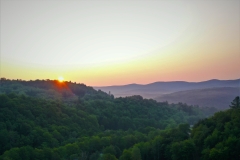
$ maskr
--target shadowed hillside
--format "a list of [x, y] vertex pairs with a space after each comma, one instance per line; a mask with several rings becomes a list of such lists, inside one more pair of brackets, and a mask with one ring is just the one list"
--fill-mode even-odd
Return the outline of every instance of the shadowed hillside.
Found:
[[154, 98], [158, 101], [167, 101], [171, 103], [176, 103], [180, 102], [189, 104], [194, 105], [213, 107], [215, 107], [221, 109], [226, 109], [229, 107], [228, 106], [232, 100], [232, 97], [234, 97], [238, 95], [240, 95], [240, 88], [228, 87], [219, 87], [217, 88], [212, 88], [202, 89], [183, 91], [177, 92], [169, 94], [162, 95], [156, 98]]

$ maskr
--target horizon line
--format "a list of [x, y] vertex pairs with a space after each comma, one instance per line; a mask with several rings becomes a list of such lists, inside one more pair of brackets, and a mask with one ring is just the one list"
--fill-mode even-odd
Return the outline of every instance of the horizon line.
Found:
[[[195, 83], [205, 82], [210, 81], [216, 80], [217, 81], [223, 81], [236, 80], [240, 80], [240, 78], [234, 79], [219, 79], [213, 78], [215, 79], [211, 79], [200, 81], [187, 81], [181, 80], [165, 81], [156, 81], [148, 83], [142, 84], [136, 83], [132, 83], [120, 85], [116, 85], [100, 86], [92, 86], [90, 87], [97, 87], [95, 88], [102, 87], [117, 87], [121, 86], [136, 85], [147, 85], [157, 83], [161, 83], [178, 82]], [[32, 80], [34, 79], [25, 80], [27, 79], [11, 79], [3, 77], [2, 78], [1, 76], [0, 81], [3, 80], [20, 81], [38, 81], [36, 80], [45, 81], [58, 81], [58, 79], [39, 79], [39, 78]], [[78, 82], [74, 81], [76, 82], [69, 80], [65, 80], [62, 82], [67, 82], [79, 84], [84, 84], [88, 86], [90, 86], [85, 83], [83, 82]]]

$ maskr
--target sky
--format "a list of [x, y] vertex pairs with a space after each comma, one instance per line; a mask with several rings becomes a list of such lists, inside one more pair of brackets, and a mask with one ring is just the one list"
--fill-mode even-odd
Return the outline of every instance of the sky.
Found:
[[160, 0], [156, 1], [146, 0], [133, 1], [123, 0], [104, 1], [62, 0], [1, 0], [0, 39], [0, 77], [29, 80], [42, 79], [56, 79], [61, 76], [68, 81], [83, 83], [92, 86], [99, 86], [120, 85], [133, 83], [144, 84], [159, 81], [186, 81], [195, 82], [213, 79], [235, 79], [240, 78], [240, 0], [213, 0], [209, 1], [199, 0], [192, 1], [188, 0]]

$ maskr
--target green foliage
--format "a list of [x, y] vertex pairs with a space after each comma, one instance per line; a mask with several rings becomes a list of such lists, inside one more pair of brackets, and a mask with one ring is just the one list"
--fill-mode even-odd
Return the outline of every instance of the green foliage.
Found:
[[84, 159], [88, 160], [117, 159], [126, 160], [138, 159], [145, 160], [191, 159], [198, 157], [208, 159], [215, 159], [212, 157], [223, 157], [236, 156], [239, 150], [231, 148], [236, 147], [240, 148], [239, 137], [239, 121], [237, 111], [227, 116], [219, 115], [226, 112], [219, 112], [211, 119], [200, 121], [191, 131], [189, 126], [208, 116], [215, 111], [211, 108], [200, 108], [196, 106], [190, 106], [181, 103], [177, 104], [160, 103], [150, 99], [144, 99], [140, 96], [134, 96], [122, 98], [116, 98], [101, 91], [96, 91], [92, 88], [88, 87], [83, 84], [77, 84], [66, 82], [60, 84], [56, 81], [38, 81], [7, 81], [1, 82], [0, 91], [0, 125], [0, 159]]
[[203, 157], [203, 159], [220, 159], [218, 160], [225, 159], [234, 160], [239, 158], [240, 154], [240, 128], [240, 110], [230, 109], [230, 110], [218, 112], [211, 118], [201, 121], [193, 127], [192, 133], [191, 136], [193, 138], [194, 142], [197, 147], [197, 153], [199, 157]]
[[70, 107], [67, 107], [62, 104], [58, 102], [52, 101], [48, 101], [31, 97], [19, 96], [12, 94], [10, 95], [0, 95], [0, 104], [0, 111], [1, 115], [0, 120], [1, 120], [0, 137], [5, 137], [0, 139], [1, 142], [0, 153], [1, 154], [5, 151], [13, 147], [19, 147], [29, 145], [33, 147], [38, 147], [42, 148], [49, 147], [56, 147], [62, 144], [68, 143], [72, 141], [81, 135], [90, 135], [100, 130], [96, 117]]
[[195, 145], [192, 139], [188, 139], [183, 141], [178, 142], [174, 142], [171, 147], [172, 159], [175, 160], [183, 160], [181, 159], [188, 160], [194, 160], [192, 159], [196, 158], [195, 153], [196, 152], [195, 149]]
[[117, 158], [113, 155], [109, 153], [105, 154], [103, 154], [99, 160], [117, 160]]
[[140, 151], [138, 147], [134, 146], [132, 150], [131, 155], [132, 160], [141, 160], [141, 155]]
[[124, 150], [123, 153], [119, 159], [120, 160], [131, 160], [132, 159], [131, 156], [131, 152], [127, 150]]

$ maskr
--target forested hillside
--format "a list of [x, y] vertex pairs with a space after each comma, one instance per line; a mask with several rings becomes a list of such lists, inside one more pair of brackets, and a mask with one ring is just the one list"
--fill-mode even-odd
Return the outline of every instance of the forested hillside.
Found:
[[[160, 131], [157, 136], [150, 140], [151, 141], [137, 143], [128, 149], [124, 151], [120, 158], [121, 160], [130, 159], [135, 159], [150, 160], [154, 159], [159, 160], [240, 160], [240, 107], [239, 105], [238, 106], [223, 112], [223, 111], [216, 113], [213, 117], [199, 121], [194, 127], [190, 130], [188, 125], [181, 125], [177, 128], [168, 130]], [[238, 99], [238, 104], [239, 104], [239, 97]]]
[[[203, 120], [197, 123], [193, 128], [191, 136], [196, 147], [196, 156], [198, 157], [202, 157], [202, 159], [210, 159], [227, 160], [225, 159], [231, 160], [235, 160], [240, 159], [240, 107], [239, 105], [237, 106], [239, 107], [230, 109], [224, 112], [222, 111], [218, 112], [211, 118]], [[238, 100], [238, 105], [239, 103], [239, 98]]]
[[[0, 159], [12, 159], [16, 160], [39, 159], [84, 159], [88, 160], [135, 159], [149, 160], [156, 159], [197, 159], [203, 157], [207, 157], [204, 159], [212, 159], [212, 153], [218, 156], [223, 152], [221, 146], [231, 145], [237, 145], [239, 140], [239, 109], [235, 108], [225, 112], [219, 112], [212, 118], [204, 120], [203, 119], [212, 115], [217, 110], [214, 108], [200, 108], [197, 106], [189, 106], [183, 103], [173, 104], [169, 104], [165, 102], [160, 102], [150, 99], [145, 99], [140, 96], [134, 96], [122, 98], [115, 98], [111, 95], [93, 89], [82, 84], [76, 84], [68, 82], [61, 83], [53, 81], [44, 81], [38, 82], [38, 86], [31, 85], [26, 82], [19, 81], [1, 85], [0, 104]], [[230, 154], [229, 150], [231, 146], [223, 151], [226, 156], [236, 156], [237, 150]], [[51, 93], [56, 93], [52, 98], [48, 98], [49, 92], [48, 88], [40, 87], [42, 83], [52, 89]], [[213, 139], [205, 140], [208, 136], [214, 136], [220, 136], [220, 138], [213, 137]], [[26, 94], [29, 90], [33, 92], [38, 90], [37, 94]], [[190, 126], [197, 123], [191, 132]], [[64, 92], [71, 93], [66, 96]], [[230, 134], [232, 138], [228, 141]], [[17, 88], [13, 88], [17, 83]], [[223, 137], [222, 132], [224, 132], [224, 140]]]
[[16, 80], [11, 80], [1, 79], [0, 84], [0, 93], [7, 93], [5, 94], [14, 93], [28, 96], [54, 100], [60, 100], [66, 102], [70, 102], [77, 99], [82, 97], [87, 94], [88, 95], [95, 95], [99, 92], [101, 92], [101, 95], [107, 95], [106, 93], [99, 91], [94, 90], [93, 88], [81, 83], [76, 84], [74, 81], [74, 83], [65, 81], [66, 82], [60, 82], [56, 80], [36, 80], [32, 81], [32, 80], [28, 81]]

